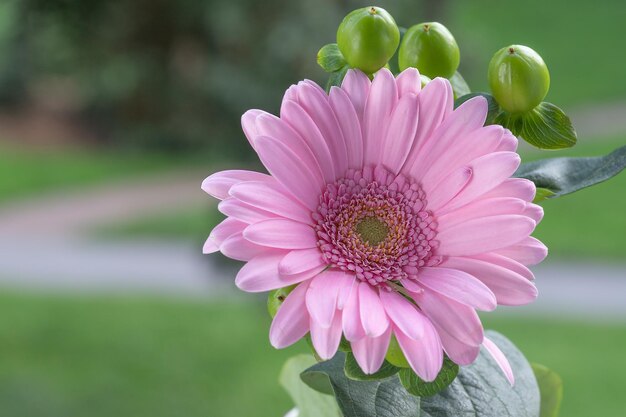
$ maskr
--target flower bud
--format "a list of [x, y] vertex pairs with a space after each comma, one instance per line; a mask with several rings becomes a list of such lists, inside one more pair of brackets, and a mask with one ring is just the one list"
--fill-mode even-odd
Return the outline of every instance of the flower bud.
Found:
[[337, 44], [345, 59], [352, 68], [357, 68], [368, 74], [372, 74], [384, 66], [394, 54], [398, 46], [400, 37], [399, 30], [392, 16], [382, 8], [376, 7], [367, 7], [350, 12], [342, 21], [337, 32]]
[[541, 56], [532, 49], [522, 45], [511, 45], [496, 52], [490, 62], [488, 72], [488, 79], [493, 95], [502, 108], [510, 113], [525, 113], [533, 109], [543, 101], [549, 89], [550, 78], [548, 69]]
[[403, 38], [401, 43], [398, 57], [399, 61], [399, 67], [401, 71], [409, 67], [414, 67], [418, 69], [420, 73], [431, 78], [440, 77], [449, 78], [454, 74], [458, 67], [460, 62], [460, 53], [459, 48], [453, 36], [447, 28], [441, 24], [436, 22], [417, 24], [408, 29]]

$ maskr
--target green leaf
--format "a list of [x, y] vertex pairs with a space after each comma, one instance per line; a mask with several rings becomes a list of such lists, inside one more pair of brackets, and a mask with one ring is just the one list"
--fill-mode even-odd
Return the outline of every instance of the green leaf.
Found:
[[308, 386], [300, 379], [300, 373], [317, 362], [312, 356], [301, 354], [293, 357], [287, 360], [282, 369], [279, 377], [279, 381], [282, 386], [290, 395], [299, 411], [299, 417], [341, 417], [341, 414], [333, 397], [319, 393]]
[[328, 80], [326, 87], [326, 92], [330, 91], [331, 87], [336, 86], [340, 86], [349, 68], [348, 64], [339, 70], [331, 73]]
[[537, 203], [545, 200], [554, 196], [555, 196], [555, 193], [548, 189], [544, 188], [537, 188], [536, 191], [535, 197], [533, 201], [535, 203]]
[[577, 135], [568, 116], [558, 107], [550, 103], [543, 102], [534, 109], [527, 113], [521, 114], [510, 114], [503, 111], [496, 118], [496, 122], [509, 129], [517, 136], [519, 136], [532, 145], [538, 148], [545, 149], [560, 149], [572, 147], [577, 143]]
[[452, 384], [434, 396], [423, 398], [411, 395], [403, 387], [397, 374], [382, 380], [356, 381], [345, 376], [344, 369], [345, 353], [340, 352], [330, 360], [316, 364], [302, 373], [301, 378], [310, 386], [317, 386], [321, 377], [325, 377], [330, 384], [344, 417], [456, 417], [461, 416], [484, 417], [539, 417], [539, 390], [532, 369], [520, 351], [509, 340], [494, 332], [487, 332], [489, 336], [505, 354], [510, 362], [516, 377], [515, 387], [511, 387], [495, 362], [483, 348], [474, 364], [461, 368], [457, 377]]
[[469, 86], [465, 80], [457, 70], [449, 79], [452, 87], [455, 99], [470, 94], [471, 90]]
[[401, 382], [408, 392], [416, 396], [423, 397], [433, 396], [444, 389], [452, 383], [459, 373], [459, 366], [453, 362], [446, 356], [441, 370], [434, 381], [430, 382], [423, 381], [411, 368], [402, 369], [399, 374], [399, 377]]
[[620, 173], [626, 166], [626, 146], [622, 146], [607, 155], [599, 157], [565, 158], [567, 157], [545, 159], [523, 164], [519, 167], [514, 176], [528, 179], [534, 182], [537, 187], [546, 189], [552, 192], [554, 197], [565, 195], [604, 181]]
[[501, 112], [499, 105], [493, 96], [487, 93], [470, 93], [462, 96], [456, 99], [454, 103], [454, 107], [456, 108], [466, 101], [474, 97], [480, 96], [484, 97], [487, 101], [488, 105], [488, 114], [486, 119], [485, 126], [489, 125], [494, 124], [496, 116]]
[[400, 368], [396, 367], [385, 360], [379, 371], [373, 374], [365, 374], [360, 367], [352, 353], [347, 353], [344, 368], [345, 375], [350, 379], [359, 380], [375, 380], [387, 378], [396, 374], [397, 374]]
[[317, 62], [325, 71], [330, 73], [338, 71], [342, 68], [348, 64], [345, 60], [336, 43], [332, 43], [324, 46], [320, 49], [317, 55]]
[[562, 381], [559, 375], [545, 366], [534, 363], [531, 365], [539, 387], [541, 399], [540, 417], [558, 417], [563, 394], [563, 390]]

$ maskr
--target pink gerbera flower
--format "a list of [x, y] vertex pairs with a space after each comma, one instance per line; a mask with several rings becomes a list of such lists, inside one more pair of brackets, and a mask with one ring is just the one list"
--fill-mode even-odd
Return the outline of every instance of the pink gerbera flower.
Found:
[[423, 380], [432, 381], [441, 369], [444, 351], [459, 366], [474, 362], [482, 345], [491, 353], [512, 382], [512, 372], [500, 350], [485, 337], [476, 310], [493, 310], [498, 305], [524, 305], [538, 296], [529, 266], [542, 261], [548, 253], [545, 245], [530, 236], [544, 211], [533, 203], [535, 184], [525, 179], [510, 178], [520, 163], [515, 136], [498, 125], [484, 126], [488, 105], [483, 97], [472, 98], [453, 111], [453, 93], [448, 81], [437, 77], [420, 92], [420, 78], [416, 69], [407, 69], [396, 78], [384, 68], [371, 81], [363, 73], [350, 69], [341, 87], [333, 87], [328, 95], [317, 84], [306, 80], [287, 89], [278, 118], [260, 110], [250, 110], [241, 118], [244, 132], [270, 174], [234, 170], [215, 173], [203, 182], [202, 189], [221, 200], [218, 209], [229, 217], [215, 227], [204, 247], [205, 254], [220, 250], [226, 256], [247, 262], [237, 274], [236, 285], [244, 291], [260, 292], [297, 284], [275, 315], [270, 331], [270, 341], [277, 349], [291, 345], [309, 332], [318, 355], [326, 360], [335, 354], [343, 334], [349, 342], [360, 367], [369, 374], [379, 370], [393, 334], [412, 368]]

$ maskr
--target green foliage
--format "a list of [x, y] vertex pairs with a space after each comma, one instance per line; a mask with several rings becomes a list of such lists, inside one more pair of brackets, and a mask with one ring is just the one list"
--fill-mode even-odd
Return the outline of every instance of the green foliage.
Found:
[[516, 374], [516, 383], [514, 387], [510, 386], [497, 366], [484, 349], [474, 364], [461, 369], [455, 381], [447, 388], [434, 396], [421, 398], [410, 394], [403, 388], [399, 378], [395, 376], [373, 381], [358, 381], [347, 378], [344, 372], [345, 353], [340, 352], [330, 360], [316, 364], [301, 374], [303, 381], [313, 388], [327, 393], [330, 386], [344, 417], [395, 417], [399, 416], [450, 417], [461, 415], [471, 415], [479, 417], [491, 417], [495, 415], [502, 417], [539, 417], [539, 391], [532, 369], [520, 351], [509, 341], [501, 335], [494, 332], [488, 332], [490, 338], [494, 340], [507, 356]]
[[528, 113], [518, 114], [511, 114], [504, 111], [497, 116], [495, 122], [511, 130], [514, 135], [522, 137], [525, 141], [538, 148], [545, 149], [561, 149], [575, 146], [577, 139], [576, 133], [568, 116], [559, 108], [551, 103], [543, 102]]
[[457, 70], [450, 78], [449, 80], [451, 84], [453, 91], [455, 100], [460, 97], [464, 96], [471, 93], [471, 89], [465, 80]]
[[552, 197], [556, 197], [571, 193], [604, 181], [620, 173], [626, 166], [626, 146], [622, 146], [609, 154], [601, 157], [557, 158], [545, 159], [523, 164], [516, 171], [515, 176], [528, 179], [534, 182], [537, 187], [549, 190], [553, 193]]
[[563, 395], [563, 385], [560, 376], [553, 371], [543, 365], [532, 363], [531, 365], [539, 386], [541, 401], [540, 417], [558, 417]]
[[459, 366], [453, 362], [447, 357], [445, 357], [441, 370], [436, 379], [431, 382], [427, 382], [421, 379], [411, 368], [407, 368], [400, 370], [399, 375], [400, 381], [407, 391], [413, 395], [421, 397], [426, 397], [433, 396], [447, 387], [452, 383], [459, 373]]
[[317, 62], [320, 67], [325, 71], [330, 73], [338, 71], [348, 64], [347, 63], [344, 58], [336, 43], [332, 43], [326, 45], [321, 48], [317, 55]]
[[290, 395], [299, 411], [299, 417], [341, 417], [341, 415], [334, 398], [328, 395], [319, 393], [303, 383], [300, 377], [300, 373], [309, 367], [314, 365], [317, 361], [310, 355], [301, 354], [288, 359], [283, 366], [279, 379], [280, 384]]
[[534, 199], [533, 202], [536, 203], [543, 201], [556, 195], [555, 194], [554, 192], [546, 188], [537, 187], [536, 190], [536, 194]]
[[373, 374], [365, 374], [362, 370], [352, 353], [348, 352], [345, 359], [344, 370], [345, 374], [348, 378], [361, 381], [376, 380], [387, 378], [397, 374], [400, 369], [386, 361], [384, 361], [379, 371]]

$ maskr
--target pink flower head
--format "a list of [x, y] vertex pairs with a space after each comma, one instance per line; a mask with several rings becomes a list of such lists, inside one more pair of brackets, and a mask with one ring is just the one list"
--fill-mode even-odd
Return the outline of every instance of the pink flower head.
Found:
[[526, 179], [510, 178], [520, 163], [515, 136], [499, 125], [484, 126], [488, 108], [484, 97], [472, 98], [453, 111], [453, 93], [448, 80], [436, 78], [420, 91], [420, 74], [411, 67], [395, 78], [386, 68], [379, 71], [372, 82], [361, 71], [349, 70], [340, 89], [334, 86], [328, 95], [317, 84], [306, 80], [287, 89], [278, 117], [259, 110], [249, 110], [242, 118], [243, 131], [270, 174], [234, 170], [215, 173], [203, 182], [202, 189], [221, 200], [218, 209], [229, 217], [214, 229], [204, 247], [204, 253], [219, 251], [229, 257], [247, 262], [236, 276], [236, 285], [244, 291], [260, 292], [297, 284], [275, 315], [270, 331], [270, 342], [278, 349], [292, 344], [310, 332], [315, 351], [324, 359], [334, 356], [343, 334], [348, 341], [363, 371], [374, 374], [382, 364], [393, 334], [412, 368], [423, 380], [432, 381], [441, 369], [444, 353], [460, 366], [474, 362], [482, 345], [492, 354], [512, 382], [513, 377], [508, 363], [494, 343], [486, 339], [476, 310], [493, 310], [498, 305], [523, 305], [531, 302], [538, 296], [529, 266], [544, 260], [548, 249], [530, 235], [544, 213], [533, 201], [536, 186]]

